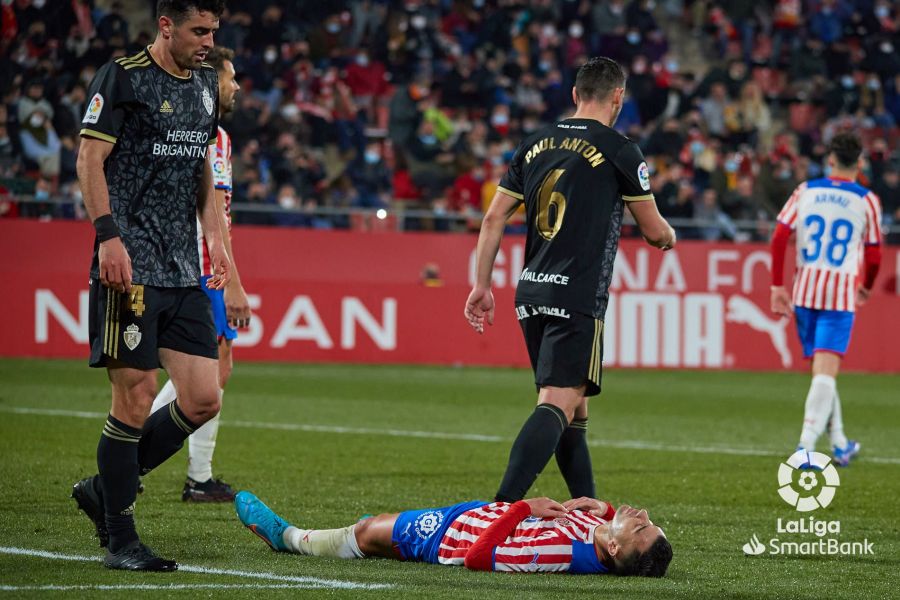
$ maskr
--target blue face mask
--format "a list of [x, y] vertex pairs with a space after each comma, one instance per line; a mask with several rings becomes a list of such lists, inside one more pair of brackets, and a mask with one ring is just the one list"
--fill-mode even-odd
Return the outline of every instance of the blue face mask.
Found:
[[700, 141], [693, 141], [690, 146], [690, 150], [693, 156], [698, 155], [704, 151], [705, 145]]
[[369, 164], [374, 164], [378, 163], [380, 159], [380, 155], [375, 152], [371, 152], [367, 151], [364, 155], [365, 162]]
[[35, 190], [35, 200], [40, 201], [45, 201], [49, 200], [50, 195], [47, 190]]
[[422, 143], [426, 145], [432, 145], [436, 143], [437, 139], [435, 135], [430, 134], [428, 135], [420, 135], [419, 138]]

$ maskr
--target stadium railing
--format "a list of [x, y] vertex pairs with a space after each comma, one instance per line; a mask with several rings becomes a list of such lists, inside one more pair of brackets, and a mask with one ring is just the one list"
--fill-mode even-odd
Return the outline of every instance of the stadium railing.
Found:
[[[235, 202], [231, 205], [233, 219], [238, 224], [253, 224], [285, 227], [339, 229], [366, 231], [422, 231], [467, 232], [477, 231], [482, 215], [479, 211], [457, 212], [408, 206], [403, 201], [381, 208], [337, 207], [310, 207], [287, 208], [274, 204]], [[774, 220], [731, 220], [732, 231], [728, 232], [721, 220], [668, 218], [671, 225], [685, 238], [743, 242], [767, 239], [775, 225]], [[32, 195], [16, 195], [0, 199], [16, 202], [34, 212], [41, 205], [50, 209], [50, 214], [44, 215], [37, 214], [23, 215], [19, 218], [76, 219], [85, 212], [80, 199], [62, 196], [53, 196], [47, 199], [38, 200]], [[888, 243], [900, 244], [900, 223], [885, 222], [882, 227]], [[512, 231], [524, 230], [524, 221], [514, 217], [509, 224]], [[626, 212], [625, 228], [635, 229], [634, 222]], [[720, 234], [707, 237], [703, 234], [717, 229]], [[626, 235], [637, 232], [628, 230]]]

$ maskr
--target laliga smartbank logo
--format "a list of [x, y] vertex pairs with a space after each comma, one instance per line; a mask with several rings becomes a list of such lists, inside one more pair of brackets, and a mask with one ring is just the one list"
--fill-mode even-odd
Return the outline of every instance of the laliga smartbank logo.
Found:
[[[841, 523], [837, 520], [816, 519], [813, 515], [799, 519], [783, 519], [779, 517], [776, 522], [776, 533], [784, 537], [772, 537], [765, 545], [754, 532], [748, 543], [742, 545], [743, 552], [749, 556], [757, 556], [767, 553], [771, 555], [872, 555], [874, 544], [866, 539], [862, 541], [845, 541], [838, 537], [841, 533]], [[797, 511], [805, 513], [828, 507], [832, 502], [840, 482], [839, 474], [828, 456], [821, 453], [798, 450], [778, 467], [778, 495]]]
[[778, 474], [778, 493], [784, 501], [793, 506], [800, 512], [807, 512], [826, 507], [832, 502], [837, 488], [840, 484], [840, 479], [836, 469], [827, 455], [821, 453], [798, 450], [786, 462], [779, 465]]

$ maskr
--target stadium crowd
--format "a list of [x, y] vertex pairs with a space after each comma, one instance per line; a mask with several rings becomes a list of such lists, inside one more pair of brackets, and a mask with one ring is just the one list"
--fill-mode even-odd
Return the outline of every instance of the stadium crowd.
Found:
[[[678, 223], [680, 238], [743, 240], [766, 238], [781, 205], [800, 181], [822, 175], [826, 143], [836, 132], [850, 127], [863, 133], [867, 149], [863, 179], [881, 196], [886, 224], [900, 222], [900, 168], [897, 144], [900, 118], [900, 8], [890, 0], [395, 0], [270, 1], [230, 0], [215, 41], [236, 51], [234, 62], [242, 89], [234, 113], [223, 123], [234, 140], [235, 222], [325, 228], [361, 227], [347, 208], [422, 209], [402, 222], [406, 228], [474, 230], [520, 139], [573, 110], [570, 93], [576, 69], [591, 55], [607, 55], [627, 66], [629, 97], [615, 128], [638, 141], [648, 159], [654, 192], [662, 214]], [[74, 171], [87, 86], [99, 66], [112, 58], [132, 54], [152, 41], [152, 0], [14, 0], [3, 3], [0, 36], [0, 217], [85, 218]]]

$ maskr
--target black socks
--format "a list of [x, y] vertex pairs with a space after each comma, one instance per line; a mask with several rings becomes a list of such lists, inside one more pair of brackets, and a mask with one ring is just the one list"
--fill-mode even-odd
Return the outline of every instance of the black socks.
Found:
[[588, 420], [575, 418], [562, 434], [555, 452], [557, 464], [565, 480], [572, 498], [586, 497], [595, 498], [595, 486], [592, 469], [591, 459], [586, 438], [587, 424]]
[[550, 404], [539, 404], [533, 413], [525, 422], [511, 449], [508, 465], [499, 489], [495, 497], [495, 501], [514, 502], [522, 499], [557, 449], [562, 435], [567, 426], [566, 416], [560, 408]]
[[148, 416], [144, 424], [141, 440], [138, 449], [138, 460], [140, 467], [140, 474], [144, 475], [164, 462], [182, 448], [185, 439], [199, 427], [189, 421], [178, 407], [175, 400]]
[[98, 477], [102, 491], [106, 522], [110, 537], [109, 550], [114, 553], [138, 538], [134, 523], [133, 512], [138, 483], [138, 446], [141, 439], [141, 431], [125, 424], [109, 414], [103, 430], [97, 450]]
[[97, 448], [98, 477], [94, 479], [95, 491], [102, 491], [106, 523], [110, 538], [109, 551], [115, 554], [130, 543], [139, 539], [135, 528], [133, 512], [140, 474], [144, 475], [176, 453], [183, 446], [184, 440], [198, 427], [187, 419], [174, 401], [153, 414], [146, 420], [142, 430], [127, 425], [109, 414]]

